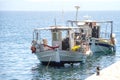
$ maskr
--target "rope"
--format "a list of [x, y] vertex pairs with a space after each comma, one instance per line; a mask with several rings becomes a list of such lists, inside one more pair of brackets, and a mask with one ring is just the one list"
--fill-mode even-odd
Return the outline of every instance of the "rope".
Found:
[[43, 45], [48, 47], [52, 49], [59, 48], [59, 46], [51, 46], [44, 44]]
[[51, 60], [51, 56], [46, 67], [46, 71], [47, 70]]

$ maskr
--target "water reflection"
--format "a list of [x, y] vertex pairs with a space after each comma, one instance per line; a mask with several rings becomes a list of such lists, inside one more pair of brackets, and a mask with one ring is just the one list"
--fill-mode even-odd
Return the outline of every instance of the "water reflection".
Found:
[[32, 80], [83, 80], [87, 77], [95, 73], [96, 73], [96, 67], [99, 66], [100, 66], [101, 69], [103, 69], [103, 68], [108, 66], [114, 62], [115, 62], [115, 55], [108, 55], [104, 56], [101, 56], [97, 57], [99, 56], [94, 56], [88, 59], [87, 59], [86, 63], [82, 64], [75, 66], [77, 65], [72, 66], [58, 67], [50, 67], [49, 65], [48, 69], [46, 66], [39, 64], [37, 64], [37, 66], [32, 68], [32, 73], [33, 77]]

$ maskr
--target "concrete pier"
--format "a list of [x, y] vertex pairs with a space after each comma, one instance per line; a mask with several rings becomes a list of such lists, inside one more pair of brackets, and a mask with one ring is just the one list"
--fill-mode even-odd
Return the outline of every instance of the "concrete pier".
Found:
[[96, 73], [84, 80], [120, 80], [120, 61], [119, 61], [117, 62], [102, 70], [101, 70], [99, 75], [96, 75]]

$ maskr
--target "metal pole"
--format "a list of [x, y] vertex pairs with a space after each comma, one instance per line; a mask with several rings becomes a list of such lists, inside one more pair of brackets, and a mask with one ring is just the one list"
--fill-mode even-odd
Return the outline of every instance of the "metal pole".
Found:
[[55, 25], [56, 27], [56, 18], [54, 19]]
[[77, 20], [78, 14], [78, 10], [80, 7], [79, 6], [75, 6], [76, 10], [76, 22]]
[[113, 27], [113, 21], [111, 21], [111, 36], [110, 36], [112, 39]]

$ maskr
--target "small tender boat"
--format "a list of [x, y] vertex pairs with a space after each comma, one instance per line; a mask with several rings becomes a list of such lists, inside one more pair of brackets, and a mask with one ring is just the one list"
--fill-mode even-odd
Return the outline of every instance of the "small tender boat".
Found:
[[[113, 21], [94, 21], [90, 20], [86, 19], [88, 20], [78, 21], [73, 21], [69, 20], [68, 23], [70, 26], [75, 27], [84, 27], [89, 28], [89, 29], [88, 33], [90, 34], [85, 34], [85, 35], [89, 35], [89, 39], [87, 40], [90, 40], [89, 43], [91, 51], [95, 54], [96, 53], [101, 53], [106, 54], [115, 53], [116, 49], [116, 43], [115, 34], [113, 32]], [[85, 32], [87, 31], [82, 31]]]
[[[76, 63], [85, 61], [87, 57], [91, 55], [92, 53], [90, 49], [88, 37], [85, 36], [81, 33], [79, 32], [82, 30], [86, 30], [87, 33], [90, 30], [83, 27], [72, 27], [56, 26], [51, 26], [47, 28], [38, 28], [34, 29], [33, 34], [33, 39], [31, 48], [32, 52], [33, 53], [35, 54], [42, 64], [47, 65], [54, 65], [52, 66], [56, 65], [60, 66], [61, 64], [63, 67], [64, 63]], [[82, 38], [79, 36], [83, 36], [83, 38]]]

